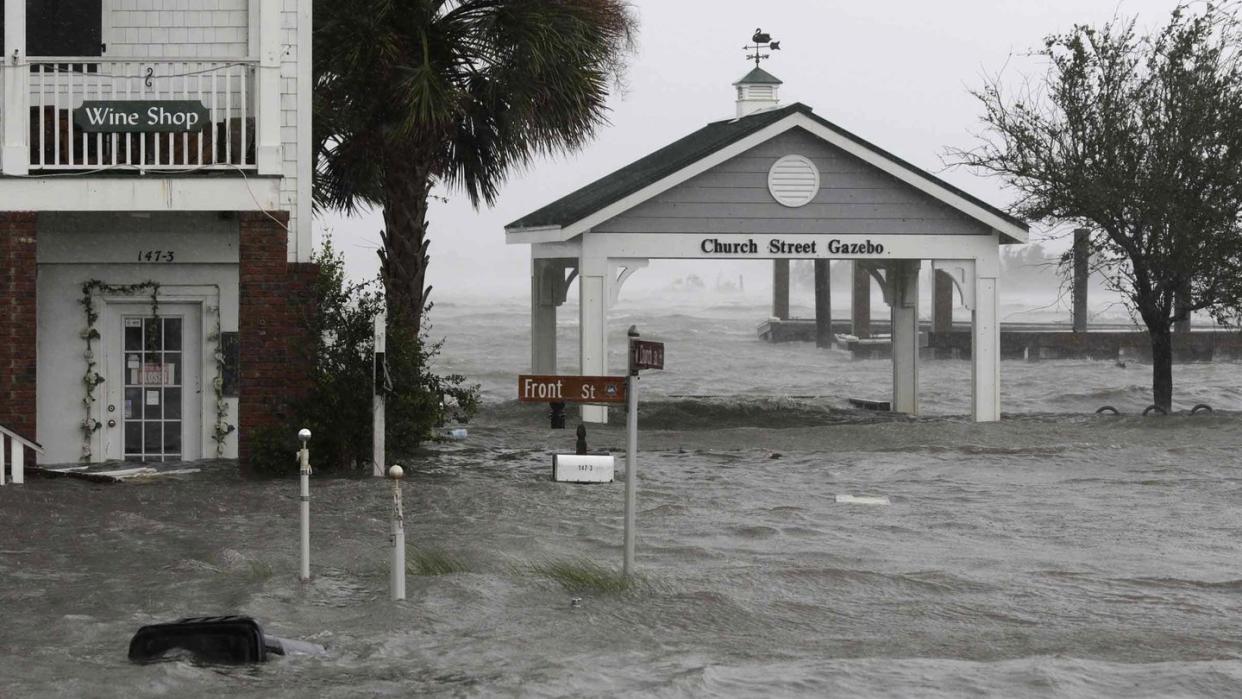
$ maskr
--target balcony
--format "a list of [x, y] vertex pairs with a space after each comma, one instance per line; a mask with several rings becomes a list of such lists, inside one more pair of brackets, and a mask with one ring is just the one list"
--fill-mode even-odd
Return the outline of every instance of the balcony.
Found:
[[[27, 97], [28, 108], [4, 109], [5, 118], [29, 114], [27, 171], [32, 174], [62, 171], [155, 174], [176, 174], [200, 171], [257, 171], [256, 146], [256, 78], [259, 61], [234, 59], [178, 61], [68, 57], [40, 57], [28, 59], [28, 88], [17, 95]], [[136, 104], [200, 104], [206, 122], [174, 131], [125, 130], [102, 125], [87, 126], [81, 112], [75, 120], [75, 110], [81, 110], [84, 103], [96, 105]], [[4, 162], [6, 172], [13, 172], [12, 163]], [[5, 154], [6, 160], [15, 153], [9, 148]], [[14, 76], [16, 71], [8, 70], [5, 77]], [[13, 94], [6, 84], [5, 97]]]
[[[39, 3], [17, 1], [2, 3], [4, 51], [0, 61], [0, 210], [117, 211], [208, 211], [277, 210], [291, 206], [288, 178], [297, 170], [297, 139], [305, 137], [296, 113], [302, 65], [289, 60], [289, 23], [302, 21], [285, 10], [285, 0], [152, 0], [137, 8], [105, 0], [102, 15], [98, 1]], [[146, 118], [152, 109], [184, 121], [165, 123]], [[309, 41], [309, 25], [293, 37], [295, 48]], [[297, 0], [297, 7], [307, 11], [310, 0]]]

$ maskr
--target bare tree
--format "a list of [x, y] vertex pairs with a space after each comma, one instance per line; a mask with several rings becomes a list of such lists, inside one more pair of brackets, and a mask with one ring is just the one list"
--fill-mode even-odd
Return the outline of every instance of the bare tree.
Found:
[[1090, 227], [1092, 252], [1108, 286], [1123, 295], [1131, 313], [1141, 318], [1150, 333], [1153, 359], [1153, 396], [1155, 404], [1170, 411], [1172, 399], [1172, 324], [1202, 310], [1222, 323], [1239, 317], [1242, 300], [1242, 46], [1235, 4], [1222, 8], [1208, 3], [1199, 13], [1179, 5], [1164, 28], [1148, 37], [1135, 32], [1136, 20], [1115, 20], [1097, 29], [1079, 24], [1067, 33], [1048, 36], [1039, 52], [1049, 64], [1042, 80], [1009, 96], [997, 77], [974, 93], [983, 106], [985, 128], [975, 149], [950, 151], [953, 162], [1002, 178], [1022, 194], [1013, 211], [1026, 219]]

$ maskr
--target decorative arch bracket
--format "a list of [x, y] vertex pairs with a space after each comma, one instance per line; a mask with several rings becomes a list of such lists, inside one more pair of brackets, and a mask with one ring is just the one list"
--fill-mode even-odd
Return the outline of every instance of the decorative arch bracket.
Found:
[[649, 258], [616, 258], [609, 260], [609, 302], [611, 306], [617, 303], [622, 286], [636, 271], [649, 265]]
[[893, 302], [892, 293], [887, 280], [890, 271], [886, 268], [882, 268], [874, 264], [858, 262], [856, 264], [868, 273], [873, 278], [880, 288], [884, 302], [891, 306]]
[[960, 295], [963, 307], [969, 310], [975, 310], [976, 305], [975, 288], [975, 260], [933, 260], [932, 264], [933, 272], [938, 271], [944, 272], [951, 278]]

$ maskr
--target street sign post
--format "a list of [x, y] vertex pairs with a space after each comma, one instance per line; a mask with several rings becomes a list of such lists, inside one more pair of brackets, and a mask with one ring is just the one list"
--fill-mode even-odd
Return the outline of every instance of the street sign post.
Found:
[[572, 403], [604, 404], [627, 403], [627, 461], [625, 494], [623, 574], [628, 580], [634, 568], [635, 539], [636, 535], [637, 437], [638, 396], [637, 383], [640, 369], [664, 369], [664, 343], [640, 340], [636, 327], [629, 328], [629, 368], [625, 376], [518, 375], [518, 398], [520, 402]]
[[636, 529], [637, 467], [636, 458], [638, 446], [638, 382], [640, 369], [664, 369], [664, 343], [640, 340], [636, 325], [628, 329], [629, 348], [627, 435], [627, 456], [624, 525], [623, 575], [628, 580], [634, 568]]

